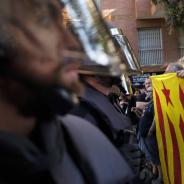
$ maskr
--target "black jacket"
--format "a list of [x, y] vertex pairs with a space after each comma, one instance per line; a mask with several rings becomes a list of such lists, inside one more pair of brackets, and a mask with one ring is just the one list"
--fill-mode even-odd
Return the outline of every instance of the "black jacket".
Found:
[[130, 119], [118, 111], [117, 110], [110, 101], [108, 97], [104, 95], [103, 94], [92, 87], [87, 85], [85, 93], [81, 98], [80, 96], [80, 105], [74, 109], [71, 113], [75, 115], [79, 116], [87, 120], [99, 128], [114, 144], [119, 144], [120, 135], [122, 135], [122, 131], [126, 128], [128, 128], [132, 125]]
[[145, 145], [151, 157], [152, 162], [157, 165], [161, 164], [160, 163], [158, 147], [158, 145], [156, 137], [156, 132], [148, 136], [148, 133], [152, 125], [154, 117], [154, 106], [153, 101], [150, 101], [149, 104], [147, 104], [144, 110], [144, 112], [142, 118], [140, 120], [139, 125], [139, 129], [140, 135], [144, 140]]
[[71, 116], [67, 116], [64, 118], [57, 118], [55, 121], [46, 123], [37, 123], [37, 126], [29, 137], [27, 138], [7, 133], [0, 132], [0, 183], [11, 184], [17, 183], [20, 184], [85, 184], [124, 184], [132, 178], [133, 176], [132, 172], [127, 163], [113, 146], [101, 133], [101, 132], [91, 125], [78, 117]]

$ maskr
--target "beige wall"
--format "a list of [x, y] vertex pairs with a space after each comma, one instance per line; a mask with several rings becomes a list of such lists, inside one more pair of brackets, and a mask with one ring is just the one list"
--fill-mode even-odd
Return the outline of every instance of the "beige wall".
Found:
[[111, 21], [113, 25], [118, 27], [122, 28], [125, 34], [128, 38], [132, 46], [136, 53], [136, 55], [138, 55], [138, 51], [137, 49], [138, 47], [137, 42], [138, 38], [135, 18], [135, 5], [134, 0], [101, 0], [101, 8], [102, 10], [107, 9], [115, 9], [115, 10], [112, 14], [112, 21]]

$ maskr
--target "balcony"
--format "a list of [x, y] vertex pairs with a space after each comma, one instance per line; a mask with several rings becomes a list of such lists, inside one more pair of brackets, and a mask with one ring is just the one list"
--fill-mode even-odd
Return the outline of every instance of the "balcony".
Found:
[[165, 11], [163, 6], [161, 5], [156, 5], [156, 6], [150, 1], [152, 0], [135, 0], [135, 4], [136, 18], [139, 19], [157, 19], [164, 18], [165, 14]]

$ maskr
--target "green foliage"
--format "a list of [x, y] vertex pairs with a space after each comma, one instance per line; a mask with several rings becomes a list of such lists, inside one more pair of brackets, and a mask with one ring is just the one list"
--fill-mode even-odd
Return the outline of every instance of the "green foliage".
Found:
[[163, 4], [165, 8], [166, 12], [166, 20], [170, 28], [173, 29], [175, 27], [182, 27], [183, 29], [184, 25], [184, 0], [153, 0], [151, 1], [155, 4]]

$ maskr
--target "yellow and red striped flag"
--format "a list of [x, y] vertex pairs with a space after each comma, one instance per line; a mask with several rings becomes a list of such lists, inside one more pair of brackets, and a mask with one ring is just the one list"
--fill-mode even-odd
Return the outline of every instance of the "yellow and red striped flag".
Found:
[[184, 184], [184, 80], [176, 76], [176, 73], [167, 74], [156, 76], [151, 77], [152, 81], [153, 88], [154, 108], [155, 112], [156, 128], [157, 139], [162, 170], [163, 174], [164, 182], [166, 184]]

